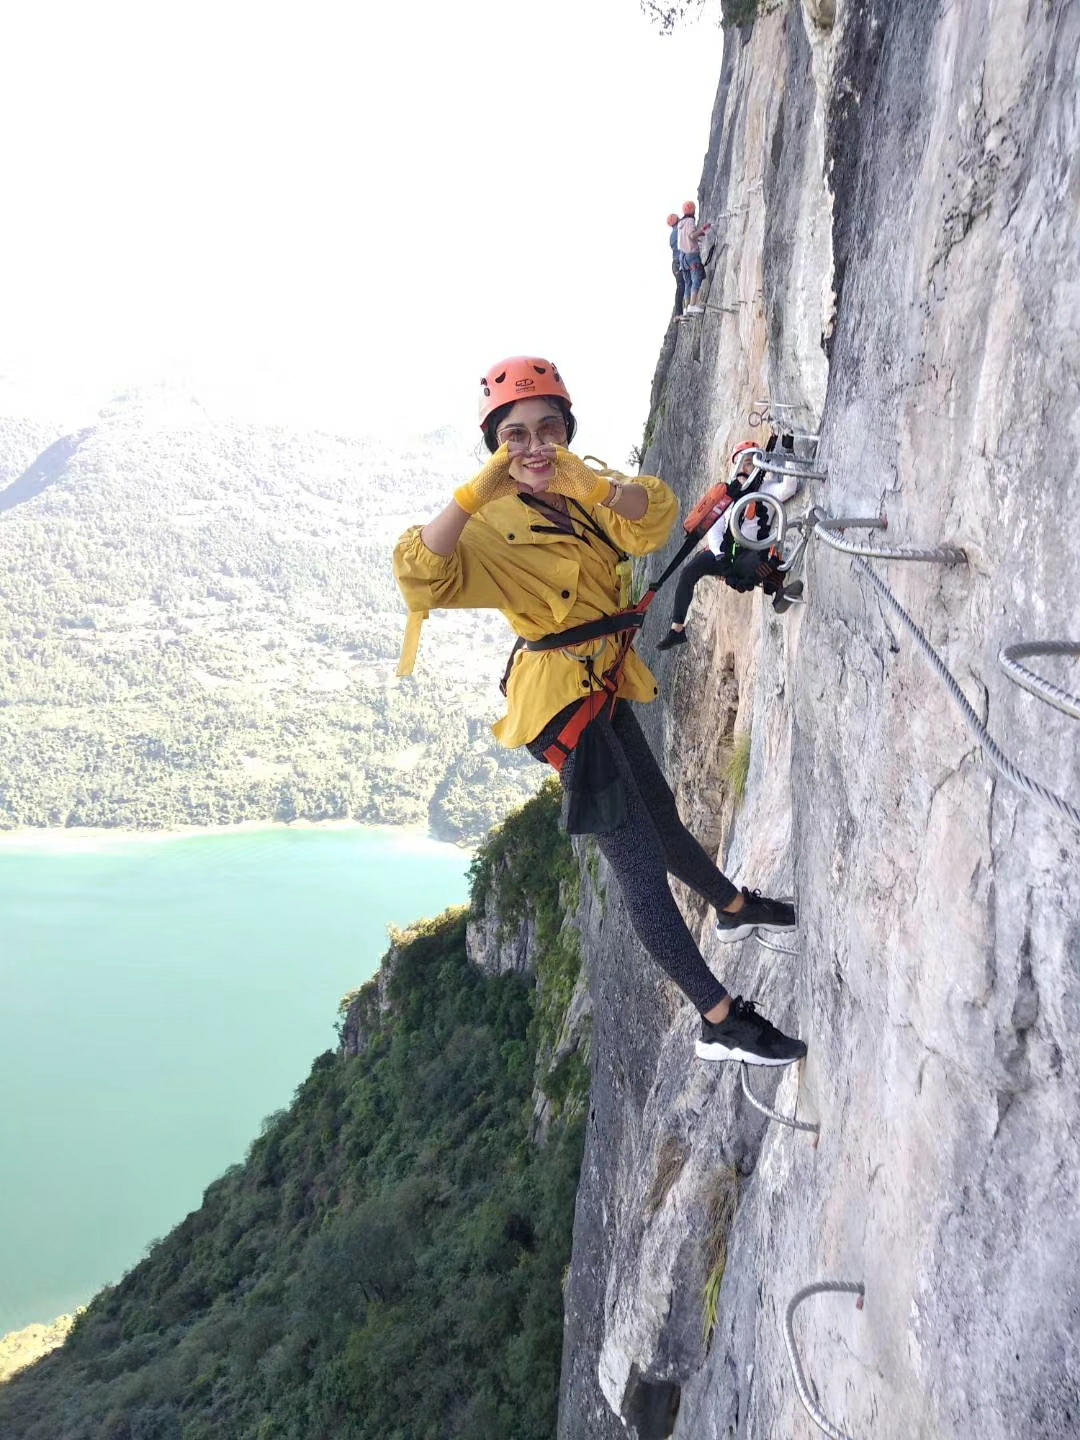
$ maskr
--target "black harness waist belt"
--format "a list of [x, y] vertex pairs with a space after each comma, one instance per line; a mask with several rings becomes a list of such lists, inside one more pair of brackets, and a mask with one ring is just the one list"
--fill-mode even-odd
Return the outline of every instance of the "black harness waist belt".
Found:
[[604, 617], [560, 632], [555, 632], [535, 640], [521, 641], [523, 648], [533, 651], [550, 651], [624, 632], [640, 629], [645, 617], [644, 613], [635, 610]]

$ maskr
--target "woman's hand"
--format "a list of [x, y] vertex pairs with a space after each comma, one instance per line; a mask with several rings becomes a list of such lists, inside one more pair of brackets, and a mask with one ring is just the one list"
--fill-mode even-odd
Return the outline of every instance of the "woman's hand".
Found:
[[513, 458], [506, 445], [502, 445], [474, 478], [454, 491], [454, 502], [469, 515], [473, 515], [492, 500], [517, 493], [517, 485], [510, 477], [509, 468]]
[[599, 475], [576, 456], [559, 445], [555, 450], [554, 460], [556, 472], [555, 478], [547, 486], [548, 492], [570, 498], [582, 504], [594, 505], [603, 503], [611, 497], [614, 487], [612, 481]]

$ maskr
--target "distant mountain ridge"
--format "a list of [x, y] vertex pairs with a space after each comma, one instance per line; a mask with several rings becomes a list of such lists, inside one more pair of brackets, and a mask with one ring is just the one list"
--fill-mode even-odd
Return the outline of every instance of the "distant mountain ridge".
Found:
[[399, 682], [393, 673], [405, 615], [391, 573], [391, 544], [406, 526], [434, 512], [475, 463], [464, 442], [448, 430], [395, 443], [223, 422], [187, 399], [137, 395], [120, 399], [90, 425], [62, 435], [45, 422], [0, 417], [0, 827], [91, 825], [138, 827], [348, 816], [373, 823], [428, 823], [445, 838], [475, 838], [535, 790], [540, 767], [497, 748], [489, 732], [509, 632], [499, 616], [440, 616], [429, 626], [416, 679]]

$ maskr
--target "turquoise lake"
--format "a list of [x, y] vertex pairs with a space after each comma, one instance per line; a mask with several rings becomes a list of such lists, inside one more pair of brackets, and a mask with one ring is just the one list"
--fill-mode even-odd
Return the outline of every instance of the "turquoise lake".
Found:
[[69, 1311], [140, 1260], [148, 1245], [199, 1205], [206, 1184], [243, 1157], [267, 1115], [288, 1104], [316, 1055], [335, 1045], [339, 998], [371, 977], [387, 945], [386, 927], [431, 915], [466, 900], [468, 853], [394, 828], [278, 828], [146, 837], [67, 833], [40, 837], [0, 837], [0, 1334]]

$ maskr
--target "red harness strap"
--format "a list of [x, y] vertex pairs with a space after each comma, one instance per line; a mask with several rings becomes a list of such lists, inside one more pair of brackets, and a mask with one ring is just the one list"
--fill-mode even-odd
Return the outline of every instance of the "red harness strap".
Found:
[[[662, 573], [651, 584], [637, 604], [602, 620], [543, 637], [542, 641], [518, 643], [511, 655], [503, 681], [503, 690], [518, 648], [545, 649], [562, 648], [605, 634], [617, 636], [618, 651], [615, 660], [599, 679], [599, 685], [579, 703], [553, 742], [543, 751], [544, 759], [559, 773], [590, 723], [607, 709], [614, 710], [621, 673], [640, 628], [640, 623], [624, 628], [618, 622], [628, 616], [644, 616], [660, 588], [694, 549], [701, 537], [731, 505], [734, 494], [725, 483], [713, 487], [690, 513], [683, 525], [687, 538]], [[597, 682], [589, 660], [587, 664], [590, 681]]]
[[[617, 631], [618, 654], [612, 664], [599, 678], [599, 688], [594, 689], [577, 706], [553, 742], [543, 751], [544, 759], [559, 773], [569, 756], [575, 749], [588, 725], [606, 710], [613, 713], [621, 673], [640, 627], [636, 626], [629, 629]], [[656, 593], [655, 587], [651, 587], [637, 605], [610, 618], [614, 620], [626, 615], [644, 615]], [[596, 681], [590, 659], [586, 662], [590, 681]]]
[[550, 746], [543, 753], [544, 759], [559, 773], [576, 747], [588, 725], [602, 713], [607, 705], [614, 706], [614, 694], [607, 689], [606, 685], [582, 700]]

